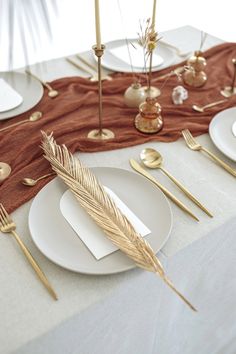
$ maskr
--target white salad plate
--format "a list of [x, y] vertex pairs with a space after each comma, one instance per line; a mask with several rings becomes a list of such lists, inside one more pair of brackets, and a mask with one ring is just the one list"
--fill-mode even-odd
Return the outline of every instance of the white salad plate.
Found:
[[0, 120], [4, 120], [7, 119], [12, 118], [18, 115], [26, 112], [35, 106], [41, 99], [43, 95], [43, 87], [39, 81], [23, 73], [13, 72], [0, 72], [0, 78], [6, 82], [23, 98], [23, 102], [15, 108], [0, 113]]
[[[132, 71], [130, 63], [127, 60], [127, 55], [125, 55], [125, 61], [113, 54], [117, 48], [123, 48], [123, 52], [128, 51], [125, 38], [120, 40], [116, 40], [106, 43], [105, 46], [106, 48], [102, 57], [101, 62], [102, 66], [110, 70], [118, 72], [130, 72]], [[170, 48], [160, 41], [157, 45], [157, 47], [154, 52], [156, 54], [161, 58], [160, 63], [162, 64], [152, 67], [152, 71], [156, 71], [161, 70], [170, 66], [176, 62], [180, 58], [176, 54], [176, 52]], [[137, 42], [137, 38], [133, 39], [129, 39], [128, 42], [132, 43], [137, 49], [140, 45]], [[133, 71], [138, 73], [139, 72], [143, 72], [145, 68], [133, 66]], [[135, 57], [135, 49], [132, 48], [132, 45], [130, 45], [130, 49], [131, 59]], [[137, 52], [140, 53], [140, 51]]]
[[233, 133], [233, 126], [236, 121], [236, 106], [222, 111], [216, 114], [212, 120], [209, 126], [209, 133], [212, 140], [216, 147], [225, 155], [234, 161], [236, 161], [236, 137]]

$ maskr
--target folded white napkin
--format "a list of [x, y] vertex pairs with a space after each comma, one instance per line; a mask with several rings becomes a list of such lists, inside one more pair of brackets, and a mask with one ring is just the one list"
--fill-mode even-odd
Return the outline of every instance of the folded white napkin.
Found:
[[11, 87], [4, 79], [0, 78], [0, 112], [4, 112], [15, 108], [20, 105], [23, 101], [23, 100], [22, 96]]
[[[80, 205], [70, 190], [67, 190], [61, 198], [60, 203], [60, 207], [62, 214], [93, 255], [98, 260], [112, 253], [118, 249], [106, 236], [103, 231]], [[143, 223], [118, 197], [115, 193], [108, 188], [104, 187], [108, 193], [115, 202], [118, 207], [128, 219], [132, 224], [137, 232], [142, 236], [146, 236], [151, 232]]]
[[[143, 49], [139, 44], [135, 43], [135, 48], [131, 45], [129, 45], [130, 52], [132, 63], [133, 66], [137, 68], [144, 68], [144, 56]], [[128, 50], [126, 45], [122, 45], [124, 46], [117, 47], [109, 50], [110, 53], [121, 60], [130, 65], [130, 60]], [[159, 66], [164, 62], [164, 59], [159, 55], [157, 55], [154, 51], [153, 56], [152, 63], [152, 67]], [[148, 67], [148, 62], [147, 65]]]

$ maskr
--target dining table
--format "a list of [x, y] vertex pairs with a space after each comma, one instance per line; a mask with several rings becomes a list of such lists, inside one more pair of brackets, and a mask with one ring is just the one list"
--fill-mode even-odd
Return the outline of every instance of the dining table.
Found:
[[[170, 236], [158, 255], [166, 271], [176, 286], [196, 306], [197, 312], [192, 311], [154, 274], [137, 268], [116, 274], [100, 275], [83, 274], [66, 269], [54, 263], [42, 254], [31, 238], [28, 223], [28, 217], [32, 200], [17, 208], [12, 214], [20, 236], [51, 281], [58, 296], [58, 301], [54, 301], [46, 292], [21, 254], [17, 245], [6, 234], [0, 233], [0, 353], [35, 354], [112, 354], [236, 354], [236, 312], [235, 307], [236, 277], [234, 271], [236, 264], [236, 179], [198, 151], [194, 152], [187, 148], [183, 138], [173, 142], [152, 141], [143, 144], [109, 151], [89, 152], [76, 151], [75, 155], [88, 167], [113, 167], [132, 171], [128, 159], [138, 159], [141, 151], [147, 147], [155, 148], [165, 157], [164, 166], [210, 209], [214, 218], [210, 218], [195, 206], [157, 169], [150, 172], [199, 216], [200, 222], [196, 222], [171, 202], [173, 225]], [[88, 77], [86, 73], [70, 64], [63, 57], [30, 66], [31, 71], [49, 83], [61, 77], [71, 77], [75, 76]], [[184, 26], [162, 33], [164, 40], [186, 52], [196, 50], [202, 31], [191, 26]], [[236, 163], [219, 151], [210, 138], [209, 134], [201, 134], [196, 140], [236, 169]], [[204, 45], [204, 50], [225, 42], [209, 34]], [[91, 51], [81, 53], [89, 62], [94, 60]], [[177, 58], [176, 62], [181, 62], [184, 58]], [[137, 203], [142, 203], [137, 194]]]

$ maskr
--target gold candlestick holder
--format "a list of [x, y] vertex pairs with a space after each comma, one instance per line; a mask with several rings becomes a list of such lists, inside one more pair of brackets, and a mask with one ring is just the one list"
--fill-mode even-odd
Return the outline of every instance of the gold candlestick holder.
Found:
[[225, 87], [222, 91], [221, 89], [221, 94], [225, 97], [227, 97], [225, 98], [231, 97], [231, 96], [236, 94], [236, 85], [235, 87], [236, 83], [236, 58], [234, 58], [233, 57], [232, 62], [234, 66], [234, 73], [233, 77], [232, 86], [229, 86]]
[[0, 162], [0, 184], [9, 176], [11, 172], [11, 168], [10, 165], [6, 164], [8, 163]]
[[87, 136], [89, 139], [104, 140], [112, 139], [116, 136], [115, 135], [111, 130], [107, 129], [103, 129], [102, 120], [102, 88], [101, 67], [101, 58], [104, 53], [105, 46], [101, 44], [101, 48], [97, 48], [96, 44], [93, 48], [94, 52], [98, 59], [98, 83], [99, 103], [99, 124], [98, 129], [95, 129], [89, 132]]

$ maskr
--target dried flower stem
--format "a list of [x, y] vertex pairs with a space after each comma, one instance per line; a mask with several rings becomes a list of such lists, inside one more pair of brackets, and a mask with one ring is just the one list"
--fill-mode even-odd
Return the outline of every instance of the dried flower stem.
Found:
[[201, 52], [204, 45], [207, 37], [208, 35], [206, 32], [202, 31], [201, 32], [201, 38], [199, 52]]
[[133, 79], [133, 83], [137, 83], [139, 81], [134, 72], [133, 64], [132, 59], [132, 58], [129, 45], [133, 43], [129, 43], [126, 33], [127, 33], [126, 26], [123, 15], [121, 7], [120, 2], [121, 1], [117, 0], [120, 16], [122, 24], [124, 29], [124, 33], [125, 41], [128, 53], [129, 60], [132, 73]]
[[[138, 43], [142, 46], [144, 54], [144, 66], [145, 72], [147, 76], [147, 85], [149, 93], [151, 89], [152, 73], [152, 68], [153, 52], [156, 47], [157, 43], [159, 40], [157, 33], [154, 28], [153, 24], [149, 21], [151, 20], [150, 19], [146, 20], [146, 26], [144, 31], [142, 25], [140, 21], [140, 30]], [[149, 61], [149, 67], [148, 76], [147, 74], [147, 70], [146, 63], [148, 59]]]

